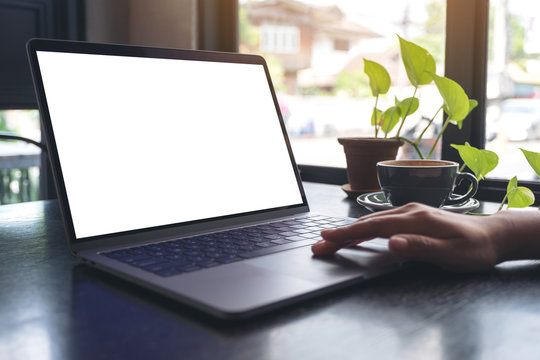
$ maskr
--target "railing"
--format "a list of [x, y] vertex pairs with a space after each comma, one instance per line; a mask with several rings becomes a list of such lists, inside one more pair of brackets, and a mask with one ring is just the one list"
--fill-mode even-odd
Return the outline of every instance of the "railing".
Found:
[[28, 144], [4, 142], [0, 144], [0, 205], [21, 202], [34, 201], [39, 199], [39, 174], [41, 163], [41, 150], [33, 145]]

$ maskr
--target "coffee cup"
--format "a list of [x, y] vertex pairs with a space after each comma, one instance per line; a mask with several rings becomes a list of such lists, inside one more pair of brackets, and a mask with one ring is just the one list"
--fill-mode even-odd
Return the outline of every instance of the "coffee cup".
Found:
[[[462, 203], [474, 196], [478, 188], [478, 182], [475, 176], [469, 173], [459, 173], [459, 163], [443, 160], [390, 160], [377, 162], [377, 175], [380, 186], [388, 202], [394, 206], [400, 206], [412, 202], [423, 203], [435, 207]], [[460, 184], [463, 180], [470, 183], [468, 192], [463, 195], [453, 193], [455, 184]]]

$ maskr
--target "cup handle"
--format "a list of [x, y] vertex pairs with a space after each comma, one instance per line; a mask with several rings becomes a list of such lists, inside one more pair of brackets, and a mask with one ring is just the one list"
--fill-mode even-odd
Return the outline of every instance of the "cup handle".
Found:
[[478, 187], [478, 182], [477, 178], [473, 175], [469, 173], [462, 173], [458, 172], [456, 178], [456, 183], [459, 184], [464, 180], [470, 183], [470, 187], [469, 191], [465, 194], [460, 196], [461, 195], [456, 195], [451, 192], [446, 200], [445, 199], [444, 205], [452, 205], [462, 203], [469, 199], [477, 193]]

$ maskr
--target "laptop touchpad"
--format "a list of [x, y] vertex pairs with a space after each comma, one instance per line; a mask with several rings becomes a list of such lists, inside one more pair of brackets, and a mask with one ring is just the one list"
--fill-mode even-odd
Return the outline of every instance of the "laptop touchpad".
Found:
[[314, 257], [309, 246], [249, 260], [248, 264], [270, 270], [274, 272], [300, 278], [311, 281], [318, 282], [337, 282], [360, 276], [364, 277], [371, 274], [380, 272], [384, 269], [387, 270], [389, 266], [393, 267], [397, 267], [399, 263], [397, 258], [386, 251], [372, 251], [360, 249], [343, 249], [333, 256], [325, 257]]

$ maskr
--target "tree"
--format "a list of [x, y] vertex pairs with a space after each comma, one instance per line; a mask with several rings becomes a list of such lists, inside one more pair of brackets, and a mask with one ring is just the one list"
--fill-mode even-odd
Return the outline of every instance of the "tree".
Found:
[[414, 39], [414, 42], [430, 50], [430, 52], [438, 64], [444, 63], [445, 43], [446, 5], [446, 1], [432, 0], [426, 6], [428, 17], [424, 25], [424, 34]]
[[244, 5], [240, 5], [239, 12], [239, 32], [241, 52], [257, 52], [259, 45], [259, 28], [251, 24], [248, 18], [246, 9], [245, 9]]

